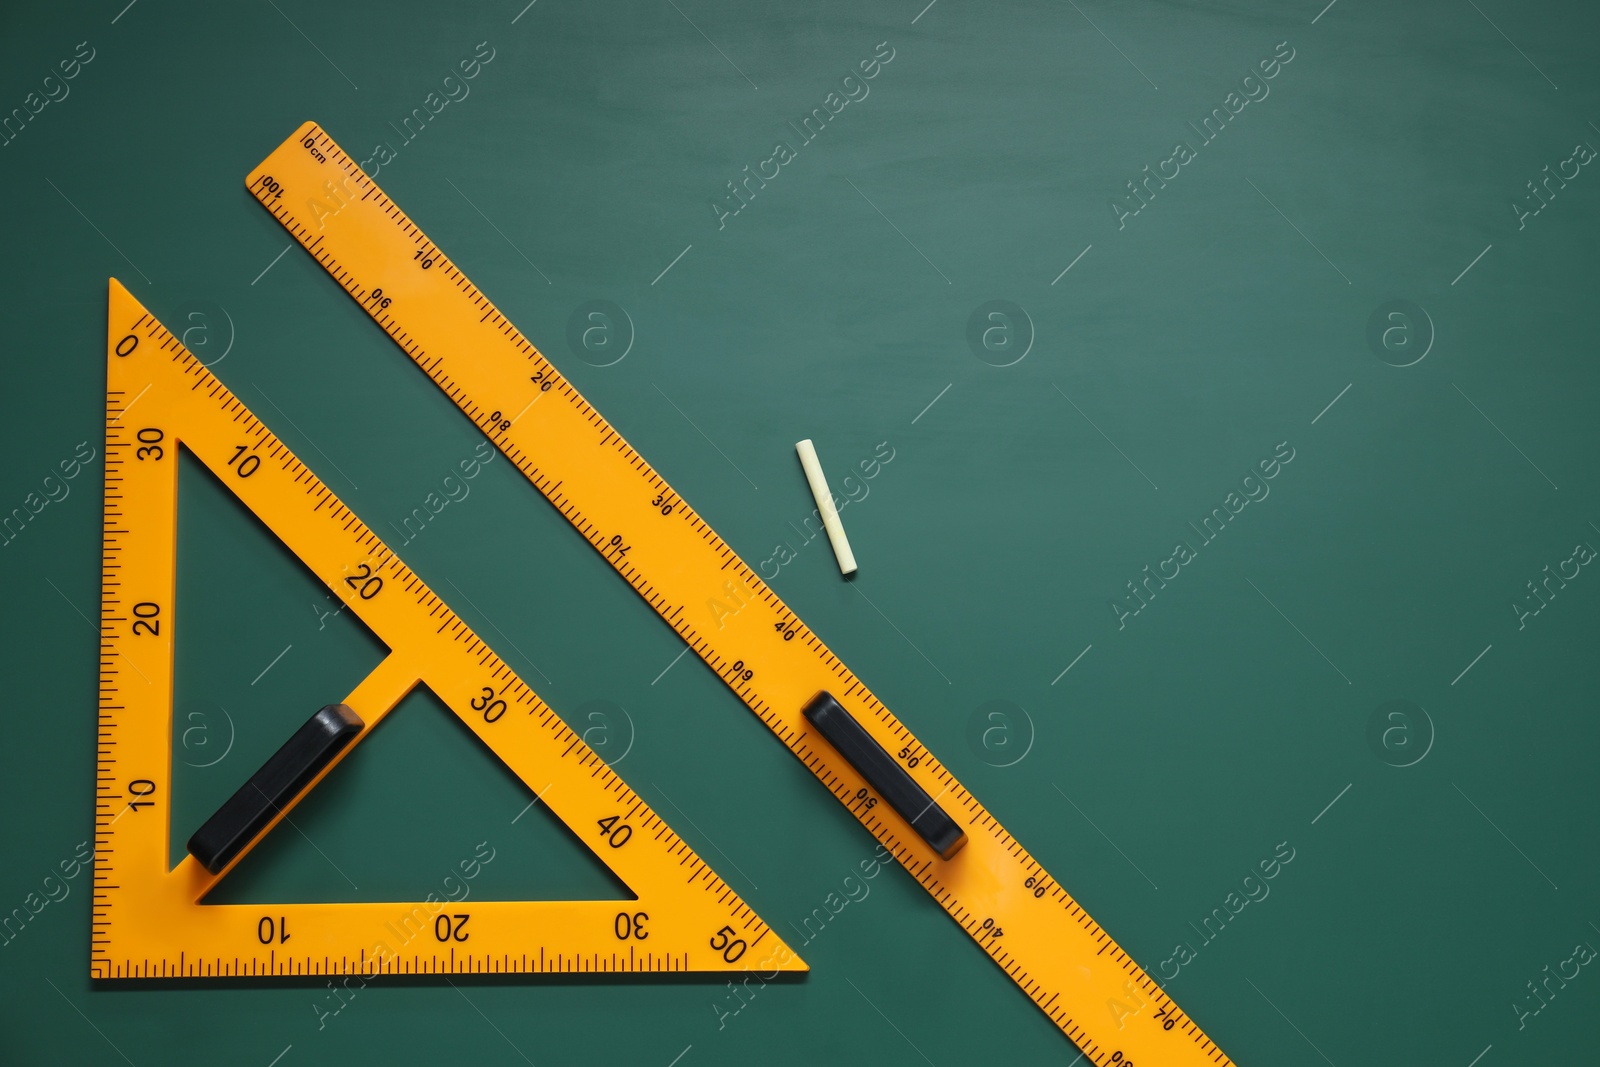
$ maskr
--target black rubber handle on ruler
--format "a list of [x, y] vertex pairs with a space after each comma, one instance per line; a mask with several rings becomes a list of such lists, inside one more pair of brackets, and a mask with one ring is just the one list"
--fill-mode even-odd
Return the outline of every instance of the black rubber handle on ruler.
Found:
[[338, 704], [322, 707], [231, 797], [189, 838], [187, 849], [210, 873], [220, 873], [323, 768], [363, 729], [363, 721], [347, 705]]
[[942, 858], [948, 860], [966, 843], [966, 836], [960, 827], [884, 748], [827, 691], [821, 691], [803, 710], [804, 717], [866, 780], [869, 787], [889, 803]]

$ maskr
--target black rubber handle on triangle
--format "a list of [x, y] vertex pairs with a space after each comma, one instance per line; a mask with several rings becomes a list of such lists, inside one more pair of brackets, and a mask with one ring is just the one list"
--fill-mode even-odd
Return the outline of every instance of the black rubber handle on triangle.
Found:
[[949, 860], [967, 841], [964, 831], [878, 742], [827, 691], [821, 691], [803, 710], [804, 716], [823, 736], [866, 780], [869, 786], [885, 799], [943, 859]]
[[347, 705], [337, 704], [322, 707], [231, 797], [188, 839], [187, 850], [212, 874], [222, 871], [271, 821], [364, 727], [363, 721]]

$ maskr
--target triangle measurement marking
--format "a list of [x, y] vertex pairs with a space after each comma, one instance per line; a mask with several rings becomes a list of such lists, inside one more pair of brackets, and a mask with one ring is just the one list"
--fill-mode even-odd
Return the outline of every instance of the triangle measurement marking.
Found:
[[[110, 281], [108, 316], [105, 515], [95, 883], [91, 975], [106, 978], [327, 974], [803, 970], [808, 967], [759, 916], [278, 439], [116, 280]], [[214, 876], [189, 855], [169, 870], [173, 670], [176, 611], [178, 447], [181, 442], [389, 648], [389, 654], [343, 699], [366, 724], [339, 757], [353, 749], [418, 684], [431, 689], [637, 897], [633, 900], [410, 902], [206, 904], [205, 895], [239, 860]], [[302, 798], [339, 765], [337, 757], [295, 799]]]

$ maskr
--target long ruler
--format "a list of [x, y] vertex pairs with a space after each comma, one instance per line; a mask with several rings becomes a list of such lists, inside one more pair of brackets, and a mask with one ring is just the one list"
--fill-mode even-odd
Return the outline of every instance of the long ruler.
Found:
[[[805, 970], [805, 965], [645, 803], [164, 327], [113, 279], [108, 312], [105, 517], [92, 975], [97, 978], [214, 977], [254, 975]], [[171, 829], [173, 650], [185, 624], [175, 604], [179, 449], [186, 449], [273, 532], [390, 650], [343, 701], [365, 723], [361, 733], [271, 820], [274, 826], [418, 685], [431, 689], [632, 892], [637, 899], [582, 901], [455, 900], [431, 894], [419, 901], [208, 905], [203, 898], [238, 862], [237, 857], [213, 874], [190, 854], [172, 869], [167, 859]]]
[[[320, 127], [308, 121], [246, 177], [248, 189], [798, 757], [1096, 1065], [1192, 1065], [1230, 1062], [1199, 1028], [695, 512]], [[929, 794], [948, 806], [970, 841], [952, 859], [941, 858], [808, 723], [801, 711], [821, 690], [832, 694]]]

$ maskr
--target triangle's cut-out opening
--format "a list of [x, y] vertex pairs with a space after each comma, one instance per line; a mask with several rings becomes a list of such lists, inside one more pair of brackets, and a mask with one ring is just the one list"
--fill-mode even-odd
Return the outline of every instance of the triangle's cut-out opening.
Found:
[[323, 583], [186, 447], [178, 447], [173, 460], [179, 464], [172, 743], [172, 782], [169, 866], [184, 859], [188, 838], [321, 706], [342, 700], [388, 653], [388, 647], [329, 592]]
[[635, 897], [542, 803], [534, 803], [534, 794], [425, 686], [418, 686], [303, 801], [248, 854], [206, 899], [208, 903], [281, 903], [424, 899], [429, 893], [450, 900], [627, 900]]

